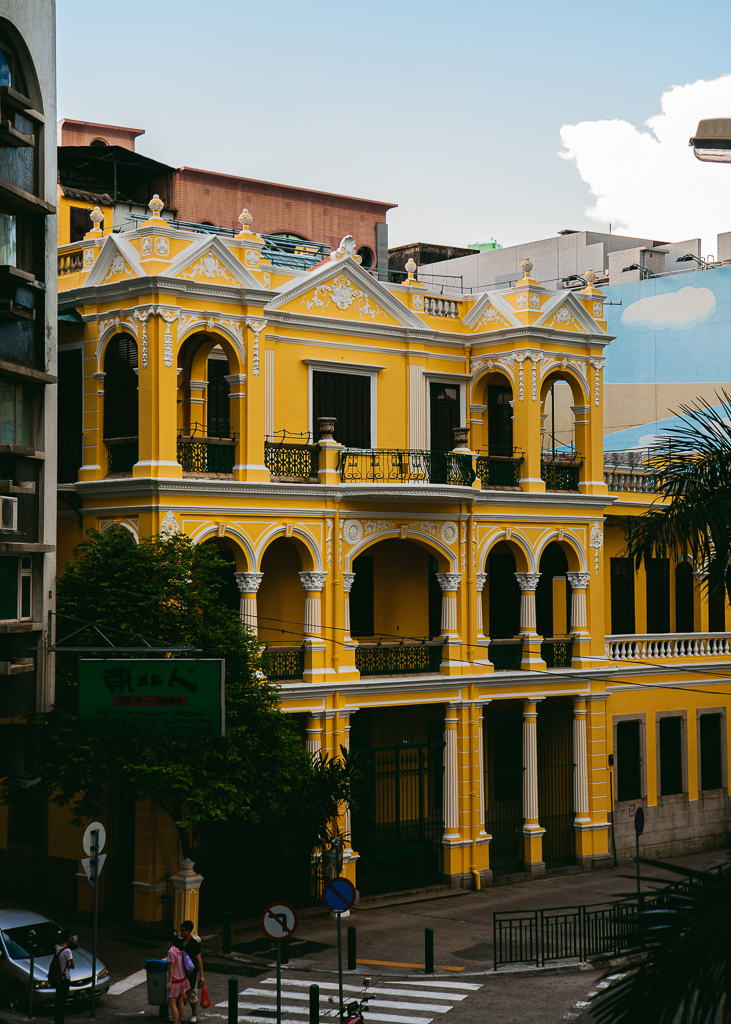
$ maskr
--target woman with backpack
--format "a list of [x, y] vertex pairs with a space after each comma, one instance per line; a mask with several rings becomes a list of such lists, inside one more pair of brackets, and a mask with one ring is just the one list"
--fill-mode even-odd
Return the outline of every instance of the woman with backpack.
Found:
[[177, 932], [173, 931], [170, 937], [170, 945], [167, 956], [168, 970], [168, 981], [167, 988], [168, 1002], [172, 1017], [172, 1024], [181, 1024], [183, 1016], [184, 1002], [184, 994], [190, 987], [184, 961], [186, 955], [182, 949]]

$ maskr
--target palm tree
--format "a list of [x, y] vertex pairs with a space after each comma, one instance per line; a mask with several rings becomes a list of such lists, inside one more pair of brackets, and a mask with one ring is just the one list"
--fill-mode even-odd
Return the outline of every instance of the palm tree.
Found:
[[690, 876], [695, 882], [686, 891], [666, 894], [658, 908], [641, 914], [642, 932], [647, 953], [640, 966], [606, 989], [591, 1006], [591, 1019], [599, 1024], [713, 1024], [720, 1019], [719, 1012], [725, 1000], [724, 1022], [731, 1020], [728, 1004], [731, 999], [731, 872], [721, 869], [717, 872], [699, 872], [666, 863], [642, 859], [642, 863]]
[[669, 433], [667, 441], [660, 442], [650, 449], [649, 463], [655, 475], [655, 489], [667, 503], [656, 503], [642, 515], [632, 520], [627, 549], [638, 567], [653, 557], [663, 558], [692, 556], [696, 566], [703, 568], [710, 593], [725, 585], [731, 598], [731, 578], [727, 572], [731, 553], [731, 396], [724, 389], [722, 398], [717, 394], [719, 405], [714, 407], [702, 397], [690, 406], [681, 406], [681, 423]]

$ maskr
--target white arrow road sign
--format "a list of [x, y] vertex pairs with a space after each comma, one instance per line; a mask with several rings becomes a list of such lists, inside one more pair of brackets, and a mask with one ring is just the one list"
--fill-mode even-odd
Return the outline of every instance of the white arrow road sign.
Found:
[[92, 835], [94, 831], [98, 832], [98, 851], [101, 853], [106, 841], [106, 832], [103, 825], [98, 822], [93, 822], [86, 829], [83, 839], [83, 847], [87, 856], [91, 856], [93, 851], [92, 846]]
[[[94, 883], [93, 872], [94, 865], [93, 862], [93, 858], [84, 858], [82, 861], [82, 865], [89, 881], [92, 887]], [[98, 869], [100, 875], [107, 856], [106, 854], [99, 854], [98, 859]]]

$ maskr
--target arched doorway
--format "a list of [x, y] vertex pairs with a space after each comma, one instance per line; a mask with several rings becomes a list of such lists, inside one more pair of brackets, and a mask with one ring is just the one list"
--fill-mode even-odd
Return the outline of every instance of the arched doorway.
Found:
[[568, 583], [567, 575], [569, 568], [567, 556], [560, 543], [555, 541], [547, 545], [542, 553], [539, 565], [541, 575], [536, 590], [536, 628], [538, 635], [543, 637], [545, 642], [541, 646], [541, 656], [545, 661], [548, 668], [570, 667], [572, 655], [571, 641], [567, 639], [571, 628], [571, 589]]
[[235, 351], [228, 340], [216, 334], [199, 332], [186, 339], [181, 346], [178, 358], [179, 373], [178, 384], [178, 458], [187, 473], [232, 474], [235, 457], [235, 444], [236, 436], [232, 434], [231, 423], [229, 375], [238, 371], [235, 364], [232, 372], [231, 364]]
[[139, 456], [138, 431], [138, 382], [137, 375], [138, 361], [137, 344], [129, 334], [120, 334], [111, 339], [105, 350], [104, 361], [104, 401], [103, 424], [104, 438], [108, 454], [108, 470], [109, 474], [130, 473]]
[[483, 618], [488, 627], [489, 642], [488, 655], [496, 670], [520, 670], [522, 655], [522, 642], [515, 639], [520, 632], [520, 613], [521, 593], [516, 577], [517, 567], [515, 554], [509, 542], [500, 541], [489, 552], [486, 566], [488, 577], [487, 585], [483, 590]]
[[235, 555], [226, 541], [218, 538], [213, 538], [204, 542], [215, 549], [220, 559], [225, 562], [225, 566], [220, 567], [216, 572], [221, 584], [218, 594], [219, 601], [227, 607], [238, 612], [240, 608], [240, 593], [235, 574], [237, 570], [237, 564]]
[[356, 654], [356, 665], [362, 675], [387, 675], [419, 672], [438, 671], [441, 660], [441, 642], [433, 638], [440, 636], [442, 594], [436, 574], [440, 569], [438, 560], [424, 547], [414, 541], [388, 538], [373, 545], [353, 560], [351, 568], [355, 575], [350, 592], [350, 613], [351, 635], [360, 642]]

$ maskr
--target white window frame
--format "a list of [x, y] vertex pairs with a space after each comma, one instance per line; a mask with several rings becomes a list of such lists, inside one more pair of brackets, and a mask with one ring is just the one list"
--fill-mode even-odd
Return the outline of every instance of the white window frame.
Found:
[[432, 383], [441, 383], [458, 387], [460, 406], [460, 425], [470, 428], [470, 423], [467, 406], [467, 392], [466, 383], [472, 379], [468, 374], [432, 373], [424, 370], [424, 386], [426, 393], [426, 418], [427, 422], [426, 437], [426, 444], [427, 450], [431, 450], [431, 409], [430, 392]]
[[377, 449], [377, 375], [387, 367], [368, 364], [350, 363], [313, 358], [305, 358], [301, 361], [308, 366], [308, 421], [312, 434], [314, 443], [318, 443], [317, 426], [314, 422], [313, 383], [313, 371], [339, 373], [344, 375], [369, 377], [371, 381], [370, 388], [370, 449]]
[[[33, 559], [31, 555], [25, 554], [10, 556], [16, 558], [17, 569], [16, 608], [16, 614], [13, 618], [0, 620], [4, 623], [23, 621], [32, 621], [33, 617]], [[22, 581], [25, 577], [30, 579], [30, 604], [29, 613], [26, 617], [22, 615]], [[28, 558], [31, 566], [27, 569], [23, 568], [23, 558]]]

